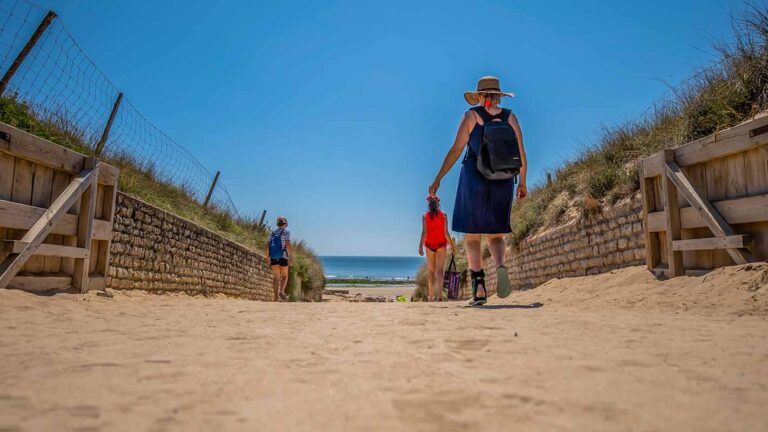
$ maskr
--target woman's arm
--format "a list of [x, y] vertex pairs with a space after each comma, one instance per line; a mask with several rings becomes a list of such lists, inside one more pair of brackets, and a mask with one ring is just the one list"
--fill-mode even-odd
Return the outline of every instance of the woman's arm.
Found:
[[286, 251], [288, 255], [289, 265], [292, 265], [294, 261], [294, 257], [292, 251], [292, 245], [290, 240], [287, 240], [286, 243]]
[[522, 166], [520, 171], [519, 182], [517, 189], [517, 198], [520, 199], [524, 198], [527, 194], [526, 180], [527, 174], [527, 159], [525, 151], [522, 132], [517, 118], [514, 113], [511, 113], [509, 117], [509, 122], [516, 134], [518, 138]]
[[434, 181], [429, 188], [429, 194], [435, 194], [439, 188], [441, 179], [448, 173], [460, 156], [469, 139], [471, 131], [475, 124], [474, 114], [468, 110], [464, 116], [457, 132], [456, 137], [452, 146], [449, 150], [445, 157], [441, 167]]
[[445, 235], [451, 246], [451, 250], [453, 254], [456, 254], [457, 252], [454, 240], [450, 234], [449, 230], [448, 229], [448, 219], [447, 214], [444, 214], [445, 216], [446, 221], [445, 226]]
[[419, 255], [422, 256], [424, 255], [424, 249], [423, 251], [424, 244], [426, 237], [426, 221], [425, 216], [422, 216], [422, 230], [420, 238], [419, 247]]

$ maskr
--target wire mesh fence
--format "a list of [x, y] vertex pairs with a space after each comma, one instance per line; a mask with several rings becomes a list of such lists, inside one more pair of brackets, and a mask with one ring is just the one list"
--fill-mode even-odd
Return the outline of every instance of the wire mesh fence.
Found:
[[[24, 104], [39, 119], [54, 125], [83, 150], [95, 152], [120, 91], [85, 53], [78, 45], [60, 18], [56, 17], [48, 25], [7, 83], [2, 96]], [[143, 171], [151, 173], [156, 179], [179, 187], [200, 202], [204, 201], [215, 175], [205, 168], [193, 154], [175, 141], [143, 116], [130, 101], [128, 97], [124, 97], [115, 115], [101, 155], [128, 161]], [[7, 73], [49, 11], [23, 0], [0, 0], [0, 73]], [[210, 204], [235, 215], [237, 210], [224, 184], [219, 180], [210, 198]]]

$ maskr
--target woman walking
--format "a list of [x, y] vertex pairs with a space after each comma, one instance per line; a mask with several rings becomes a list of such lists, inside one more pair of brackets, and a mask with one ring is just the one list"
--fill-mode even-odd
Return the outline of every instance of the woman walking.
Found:
[[[527, 196], [526, 181], [527, 164], [521, 131], [517, 118], [510, 110], [499, 107], [501, 97], [515, 97], [512, 93], [502, 92], [498, 78], [488, 76], [480, 79], [475, 92], [464, 92], [465, 100], [471, 105], [477, 105], [465, 113], [452, 146], [448, 152], [434, 181], [429, 188], [429, 194], [435, 194], [439, 188], [441, 179], [448, 173], [463, 152], [464, 147], [469, 147], [462, 163], [453, 216], [452, 231], [465, 233], [465, 242], [472, 283], [472, 306], [485, 305], [487, 294], [482, 263], [481, 239], [484, 235], [497, 269], [497, 291], [500, 297], [506, 297], [511, 291], [507, 270], [504, 264], [504, 234], [511, 232], [510, 218], [516, 177], [495, 176], [486, 172], [485, 164], [493, 163], [494, 159], [488, 156], [489, 140], [495, 136], [500, 126], [507, 127], [502, 122], [507, 123], [514, 133], [519, 149], [519, 182], [517, 186], [517, 196], [519, 200]], [[487, 127], [493, 125], [493, 132]]]
[[426, 245], [427, 251], [428, 285], [428, 294], [427, 301], [442, 301], [442, 284], [444, 276], [444, 265], [447, 245], [450, 243], [452, 252], [456, 250], [454, 242], [448, 231], [447, 215], [440, 210], [440, 201], [438, 197], [434, 195], [427, 196], [428, 208], [428, 212], [422, 216], [422, 232], [419, 245], [419, 255], [424, 256], [424, 248]]

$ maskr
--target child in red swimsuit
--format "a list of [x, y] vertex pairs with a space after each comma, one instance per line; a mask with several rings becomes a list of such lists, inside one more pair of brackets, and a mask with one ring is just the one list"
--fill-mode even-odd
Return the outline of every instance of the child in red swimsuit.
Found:
[[440, 209], [440, 201], [438, 197], [434, 195], [429, 195], [427, 199], [429, 211], [422, 216], [422, 232], [419, 245], [419, 255], [424, 256], [424, 248], [426, 245], [427, 251], [428, 283], [428, 301], [442, 301], [442, 283], [444, 276], [444, 268], [447, 246], [450, 242], [452, 252], [456, 250], [455, 245], [452, 238], [448, 232], [447, 216]]

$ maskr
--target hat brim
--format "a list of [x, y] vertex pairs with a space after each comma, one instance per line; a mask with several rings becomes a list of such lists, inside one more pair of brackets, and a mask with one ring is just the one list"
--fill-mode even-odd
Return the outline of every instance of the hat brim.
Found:
[[514, 93], [505, 92], [497, 91], [490, 91], [476, 92], [469, 91], [464, 93], [464, 97], [467, 102], [471, 105], [475, 105], [479, 104], [479, 95], [482, 93], [489, 93], [498, 94], [504, 97], [515, 97]]

